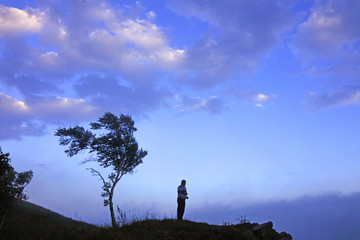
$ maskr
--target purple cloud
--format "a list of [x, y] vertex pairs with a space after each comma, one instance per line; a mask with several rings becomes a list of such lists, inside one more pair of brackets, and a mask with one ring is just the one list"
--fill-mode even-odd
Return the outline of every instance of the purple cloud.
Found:
[[359, 68], [357, 67], [360, 63], [359, 49], [360, 33], [360, 26], [359, 28], [360, 17], [358, 13], [360, 10], [360, 2], [355, 0], [348, 1], [332, 0], [314, 2], [314, 6], [311, 8], [308, 17], [298, 27], [296, 34], [293, 36], [292, 47], [295, 53], [302, 57], [305, 68], [312, 69], [312, 73], [327, 75], [331, 74], [338, 78], [341, 83], [344, 79], [349, 80], [358, 81], [360, 74]]
[[220, 114], [225, 108], [223, 101], [215, 96], [210, 97], [205, 99], [201, 99], [200, 97], [190, 98], [186, 96], [185, 96], [181, 99], [181, 103], [176, 107], [179, 108], [181, 113], [206, 112], [212, 114]]
[[[97, 113], [106, 111], [125, 112], [136, 115], [143, 116], [147, 113], [165, 105], [168, 98], [173, 97], [170, 90], [165, 84], [158, 84], [158, 71], [164, 71], [173, 70], [182, 54], [181, 50], [170, 47], [166, 37], [159, 27], [152, 23], [149, 18], [143, 19], [138, 16], [134, 16], [134, 11], [125, 11], [118, 9], [104, 1], [66, 1], [61, 3], [40, 1], [37, 9], [28, 8], [22, 9], [0, 6], [0, 48], [1, 52], [0, 65], [0, 86], [4, 89], [9, 89], [18, 94], [16, 98], [9, 96], [5, 93], [1, 94], [3, 104], [0, 113], [5, 116], [9, 114], [9, 109], [5, 107], [6, 102], [19, 103], [26, 107], [28, 111], [22, 112], [16, 108], [10, 111], [18, 117], [19, 121], [5, 123], [2, 138], [21, 138], [22, 131], [26, 135], [39, 135], [45, 124], [52, 123], [62, 123], [77, 119], [87, 119]], [[42, 128], [36, 128], [33, 122], [38, 122]], [[117, 83], [117, 79], [121, 79], [121, 83]], [[33, 131], [25, 129], [39, 129]], [[15, 135], [11, 135], [12, 128]], [[141, 11], [141, 6], [136, 7]]]
[[348, 105], [355, 104], [359, 105], [360, 103], [360, 86], [347, 86], [341, 88], [335, 89], [329, 92], [320, 94], [321, 93], [310, 92], [307, 96], [306, 101], [305, 99], [306, 106], [307, 106], [313, 109], [318, 109], [331, 107]]
[[95, 106], [99, 108], [104, 108], [109, 111], [122, 112], [130, 112], [138, 116], [146, 116], [147, 112], [163, 107], [166, 99], [173, 99], [173, 93], [166, 87], [155, 88], [151, 85], [134, 86], [121, 79], [119, 80], [114, 76], [87, 75], [80, 78], [74, 86], [74, 88], [80, 97], [87, 99]]
[[[175, 92], [179, 95], [187, 95], [186, 86], [191, 86], [199, 90], [213, 88], [238, 78], [239, 74], [249, 73], [257, 66], [260, 59], [267, 54], [280, 42], [278, 35], [291, 26], [293, 17], [288, 5], [269, 1], [251, 2], [247, 1], [207, 2], [199, 5], [197, 1], [171, 1], [168, 6], [179, 14], [209, 24], [205, 35], [195, 41], [191, 47], [183, 49], [172, 46], [163, 28], [155, 24], [156, 12], [149, 11], [141, 4], [120, 7], [104, 0], [99, 1], [40, 1], [32, 8], [19, 9], [0, 5], [0, 86], [6, 96], [22, 102], [32, 110], [27, 114], [22, 114], [21, 122], [40, 121], [40, 125], [70, 120], [75, 118], [84, 119], [104, 111], [126, 112], [139, 116], [146, 116], [150, 112], [171, 104]], [[199, 112], [222, 113], [224, 106], [223, 97], [203, 99], [184, 99], [181, 108], [184, 112]], [[84, 109], [88, 111], [77, 111], [72, 118], [59, 114], [66, 113], [72, 109]], [[17, 95], [8, 96], [7, 88]], [[56, 105], [58, 114], [53, 110]]]
[[183, 73], [178, 75], [180, 79], [187, 78], [187, 83], [198, 89], [212, 87], [223, 83], [231, 79], [232, 74], [247, 73], [252, 72], [257, 65], [260, 59], [271, 51], [275, 45], [279, 43], [278, 35], [292, 25], [293, 17], [287, 5], [272, 1], [229, 1], [225, 2], [215, 1], [196, 1], [192, 0], [180, 1], [175, 0], [167, 2], [172, 10], [180, 15], [190, 18], [198, 19], [209, 24], [208, 32], [191, 47], [185, 51], [185, 56], [183, 62]]
[[26, 102], [12, 98], [0, 92], [0, 112], [3, 117], [0, 121], [1, 124], [0, 139], [4, 140], [7, 139], [15, 139], [20, 140], [24, 136], [39, 136], [45, 133], [46, 123], [55, 124], [60, 124], [69, 123], [74, 121], [85, 120], [94, 115], [96, 108], [90, 105], [82, 99], [56, 98], [49, 98], [41, 97], [34, 98]]

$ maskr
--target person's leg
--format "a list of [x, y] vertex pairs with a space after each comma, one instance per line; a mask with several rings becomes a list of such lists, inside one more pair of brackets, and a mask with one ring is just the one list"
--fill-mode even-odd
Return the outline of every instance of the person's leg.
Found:
[[186, 200], [184, 199], [182, 199], [182, 206], [181, 219], [183, 219], [183, 217], [185, 209], [185, 204]]
[[178, 220], [182, 220], [184, 214], [185, 206], [185, 199], [178, 198], [178, 205], [177, 218]]
[[178, 204], [177, 209], [177, 219], [180, 220], [181, 220], [182, 216], [181, 215], [181, 199], [179, 198], [177, 198], [177, 206]]
[[177, 215], [177, 219], [180, 220], [180, 200], [179, 197], [177, 200], [178, 204]]

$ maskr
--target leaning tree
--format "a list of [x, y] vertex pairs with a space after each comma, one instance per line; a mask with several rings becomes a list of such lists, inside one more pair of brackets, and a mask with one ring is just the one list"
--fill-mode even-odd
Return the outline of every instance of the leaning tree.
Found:
[[[134, 122], [130, 116], [122, 114], [118, 117], [111, 113], [107, 112], [95, 122], [90, 123], [91, 130], [86, 130], [82, 127], [78, 126], [67, 128], [59, 128], [54, 135], [59, 137], [60, 145], [69, 145], [68, 149], [64, 152], [70, 157], [75, 155], [84, 150], [95, 155], [83, 162], [92, 161], [98, 162], [101, 167], [113, 169], [106, 180], [101, 173], [93, 168], [88, 168], [94, 176], [99, 176], [103, 184], [103, 191], [101, 195], [104, 199], [104, 206], [109, 206], [111, 216], [112, 226], [117, 227], [114, 210], [113, 203], [114, 190], [117, 184], [124, 175], [128, 173], [132, 173], [135, 167], [141, 163], [143, 158], [147, 155], [147, 151], [139, 148], [133, 134], [137, 129], [134, 126]], [[98, 135], [94, 133], [99, 131]]]

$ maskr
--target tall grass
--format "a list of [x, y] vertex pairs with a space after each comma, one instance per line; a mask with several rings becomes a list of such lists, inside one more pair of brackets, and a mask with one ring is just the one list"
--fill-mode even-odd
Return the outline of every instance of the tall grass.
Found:
[[122, 210], [118, 205], [117, 207], [117, 222], [119, 226], [120, 227], [132, 224], [137, 222], [149, 220], [165, 220], [174, 219], [174, 217], [169, 217], [166, 215], [161, 215], [157, 213], [150, 212], [149, 210], [142, 213], [141, 212], [135, 213], [133, 211], [129, 210], [128, 211]]

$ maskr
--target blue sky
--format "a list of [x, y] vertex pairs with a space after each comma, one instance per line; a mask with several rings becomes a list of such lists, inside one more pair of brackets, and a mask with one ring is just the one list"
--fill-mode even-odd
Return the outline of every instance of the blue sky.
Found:
[[[101, 183], [80, 162], [88, 156], [84, 154], [68, 159], [54, 134], [57, 128], [79, 125], [86, 126], [106, 112], [132, 114], [137, 128], [136, 137], [141, 147], [149, 152], [142, 165], [138, 166], [134, 174], [125, 176], [116, 190], [116, 202], [121, 208], [137, 212], [150, 211], [174, 217], [176, 208], [176, 188], [182, 179], [187, 179], [189, 196], [185, 217], [220, 224], [247, 213], [251, 221], [273, 221], [276, 228], [290, 232], [299, 239], [310, 239], [320, 228], [314, 229], [304, 221], [302, 232], [297, 227], [299, 209], [304, 208], [303, 218], [319, 219], [319, 207], [350, 202], [347, 210], [360, 211], [355, 205], [359, 190], [360, 96], [360, 3], [354, 0], [292, 1], [198, 0], [116, 1], [91, 0], [43, 1], [19, 1], [1, 0], [0, 6], [0, 145], [4, 152], [10, 152], [13, 165], [17, 171], [34, 170], [34, 177], [27, 189], [31, 201], [66, 215], [99, 224], [109, 224], [108, 209], [102, 206]], [[336, 215], [324, 210], [324, 219], [342, 220], [346, 211]], [[350, 230], [355, 240], [359, 238], [360, 233]], [[357, 222], [353, 214], [349, 214], [348, 221]], [[271, 210], [262, 211], [267, 205]]]

